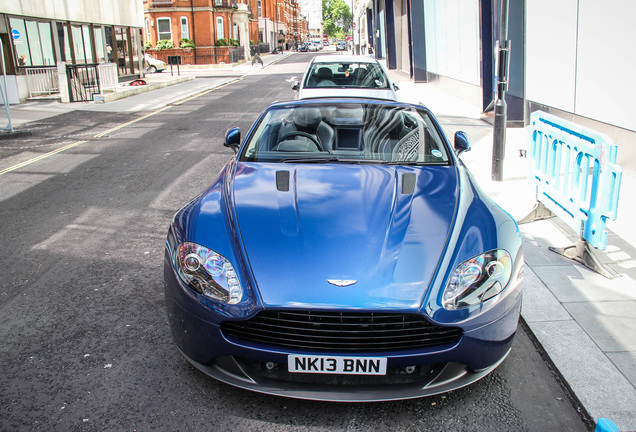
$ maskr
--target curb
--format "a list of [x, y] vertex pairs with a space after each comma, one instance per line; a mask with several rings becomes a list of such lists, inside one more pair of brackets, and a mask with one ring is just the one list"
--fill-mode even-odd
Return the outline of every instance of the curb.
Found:
[[95, 102], [100, 103], [110, 102], [143, 93], [178, 84], [188, 81], [193, 80], [195, 76], [183, 76], [185, 77], [180, 77], [173, 80], [155, 83], [139, 86], [122, 88], [113, 93], [106, 93], [101, 100], [97, 99], [98, 96], [95, 97]]

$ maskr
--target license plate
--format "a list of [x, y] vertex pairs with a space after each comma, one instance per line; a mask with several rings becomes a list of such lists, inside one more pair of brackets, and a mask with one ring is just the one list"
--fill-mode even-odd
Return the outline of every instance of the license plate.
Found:
[[383, 357], [356, 357], [334, 356], [318, 356], [296, 355], [290, 354], [288, 357], [288, 371], [296, 373], [342, 374], [365, 375], [386, 375], [387, 358]]

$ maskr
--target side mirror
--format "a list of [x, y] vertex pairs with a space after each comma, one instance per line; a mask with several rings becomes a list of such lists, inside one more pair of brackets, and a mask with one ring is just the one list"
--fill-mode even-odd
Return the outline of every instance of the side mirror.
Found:
[[393, 87], [395, 91], [399, 91], [400, 89], [397, 83], [393, 83]]
[[458, 156], [462, 153], [470, 150], [470, 146], [469, 139], [466, 133], [461, 131], [457, 131], [454, 136], [454, 147], [456, 155]]
[[224, 146], [227, 147], [232, 148], [235, 154], [237, 153], [240, 146], [240, 129], [236, 127], [234, 128], [228, 129], [225, 135], [225, 139]]
[[299, 90], [299, 81], [295, 80], [293, 80], [291, 86], [292, 90], [297, 91]]

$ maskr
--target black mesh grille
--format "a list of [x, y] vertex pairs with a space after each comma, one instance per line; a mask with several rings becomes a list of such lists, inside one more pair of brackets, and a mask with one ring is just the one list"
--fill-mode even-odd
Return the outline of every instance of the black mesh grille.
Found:
[[456, 343], [461, 336], [461, 328], [443, 327], [431, 324], [418, 315], [414, 314], [335, 312], [289, 311], [269, 311], [262, 311], [249, 321], [226, 321], [221, 326], [224, 336], [238, 339], [270, 345], [331, 352], [335, 351], [358, 352], [384, 351], [423, 348]]

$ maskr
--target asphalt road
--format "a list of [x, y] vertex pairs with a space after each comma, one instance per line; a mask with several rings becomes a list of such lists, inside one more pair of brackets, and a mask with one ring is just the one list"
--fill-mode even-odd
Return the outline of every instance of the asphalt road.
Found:
[[0, 176], [0, 370], [3, 376], [0, 397], [0, 430], [5, 431], [531, 431], [587, 431], [589, 427], [521, 326], [509, 357], [495, 372], [472, 386], [443, 395], [407, 401], [361, 404], [322, 403], [267, 396], [236, 389], [209, 379], [189, 365], [173, 346], [164, 306], [162, 275], [163, 249], [168, 223], [175, 211], [208, 186], [233, 152], [221, 146], [225, 129], [235, 125], [245, 132], [267, 103], [293, 97], [287, 79], [300, 75], [311, 54], [294, 56], [235, 83], [177, 105], [96, 139], [91, 137], [143, 115], [76, 111], [28, 126], [32, 133], [0, 142], [0, 159], [4, 164], [37, 156], [69, 144], [87, 141]]

